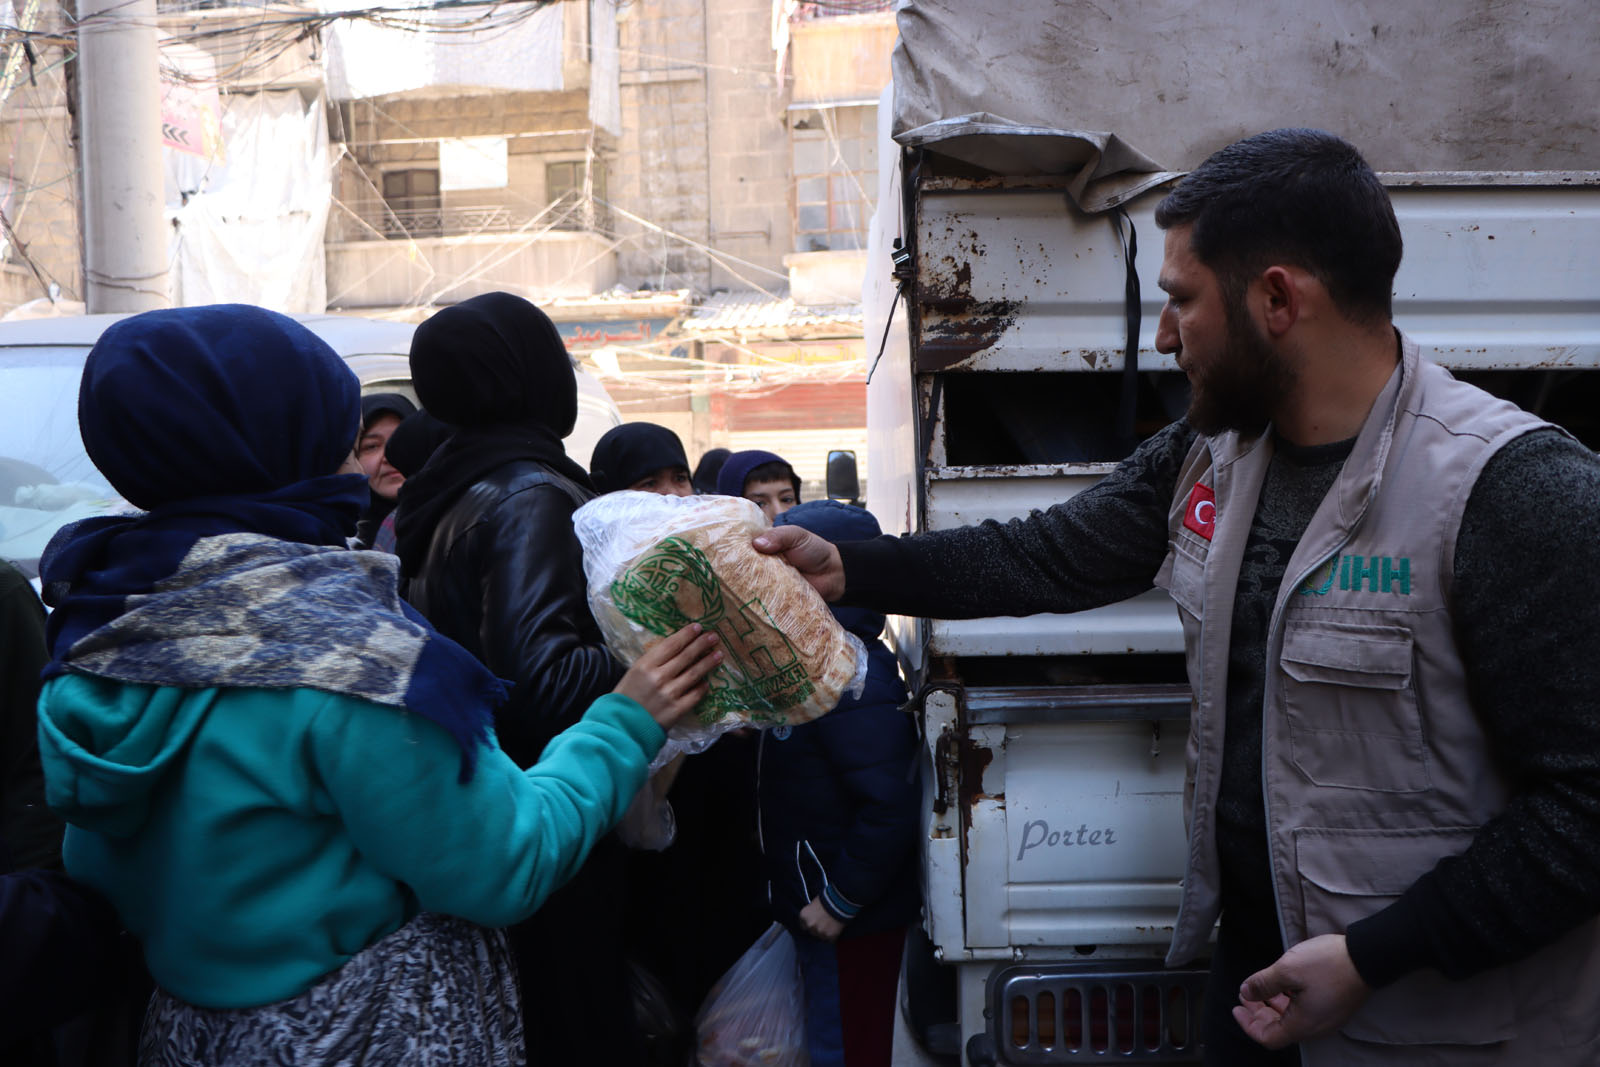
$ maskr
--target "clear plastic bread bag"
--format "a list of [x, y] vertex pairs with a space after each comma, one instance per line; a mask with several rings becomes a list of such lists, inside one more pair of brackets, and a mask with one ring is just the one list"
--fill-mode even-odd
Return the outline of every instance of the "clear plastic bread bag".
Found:
[[809, 1067], [804, 1016], [804, 988], [792, 934], [781, 925], [774, 922], [711, 988], [695, 1018], [695, 1067]]
[[606, 494], [580, 507], [573, 519], [582, 546], [590, 607], [613, 653], [629, 665], [658, 640], [693, 622], [718, 633], [725, 660], [710, 674], [710, 691], [692, 713], [673, 727], [652, 771], [680, 752], [701, 752], [725, 732], [745, 726], [767, 727], [800, 724], [829, 712], [845, 694], [859, 696], [865, 681], [867, 658], [863, 643], [839, 624], [820, 596], [786, 561], [756, 552], [750, 541], [770, 526], [758, 507], [746, 499], [724, 496], [679, 497], [632, 491]]

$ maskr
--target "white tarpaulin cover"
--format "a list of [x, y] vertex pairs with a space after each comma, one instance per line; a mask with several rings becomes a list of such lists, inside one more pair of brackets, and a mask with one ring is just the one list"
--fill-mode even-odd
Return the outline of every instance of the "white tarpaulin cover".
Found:
[[[323, 31], [328, 92], [333, 100], [361, 99], [430, 88], [450, 88], [514, 91], [558, 91], [563, 89], [564, 11], [573, 5], [554, 2], [521, 19], [510, 20], [519, 5], [464, 6], [435, 10], [424, 0], [405, 19], [413, 28], [378, 24], [365, 20], [338, 20]], [[342, 5], [323, 0], [322, 9], [329, 13], [345, 9]], [[481, 29], [462, 29], [476, 18], [484, 21]]]
[[509, 182], [508, 141], [505, 136], [446, 138], [439, 140], [439, 188], [444, 191], [506, 188]]
[[288, 313], [323, 312], [326, 308], [324, 238], [332, 191], [324, 106], [320, 99], [308, 105], [297, 90], [224, 96], [220, 126], [224, 154], [212, 160], [166, 147], [166, 217], [173, 226], [171, 278], [175, 303], [187, 306], [223, 302], [246, 302]]
[[896, 140], [910, 147], [928, 146], [944, 155], [1003, 175], [1072, 174], [1068, 190], [1075, 203], [1085, 212], [1096, 213], [1113, 208], [1128, 199], [1175, 176], [1110, 134], [1105, 132], [1064, 130], [1020, 125], [983, 112], [936, 121], [903, 133]]
[[[901, 0], [896, 10], [900, 37], [893, 56], [894, 110], [892, 131], [898, 142], [936, 122], [981, 114], [1044, 130], [1108, 131], [1165, 167], [1188, 171], [1220, 147], [1249, 134], [1282, 126], [1317, 126], [1349, 137], [1379, 171], [1594, 170], [1599, 159], [1600, 23], [1593, 0], [1524, 0], [1511, 7], [1498, 0], [1347, 0], [1311, 5], [1302, 0], [1167, 0], [1108, 5], [1094, 0]], [[1061, 148], [1034, 133], [1031, 143], [1057, 154]]]

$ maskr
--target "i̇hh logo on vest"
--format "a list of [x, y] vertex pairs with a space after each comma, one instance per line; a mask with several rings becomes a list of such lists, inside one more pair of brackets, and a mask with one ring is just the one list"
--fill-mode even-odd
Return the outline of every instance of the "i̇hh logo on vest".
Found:
[[1326, 596], [1337, 586], [1338, 590], [1359, 592], [1363, 590], [1409, 596], [1411, 592], [1411, 560], [1407, 557], [1344, 555], [1330, 559], [1305, 580], [1296, 592], [1303, 596]]

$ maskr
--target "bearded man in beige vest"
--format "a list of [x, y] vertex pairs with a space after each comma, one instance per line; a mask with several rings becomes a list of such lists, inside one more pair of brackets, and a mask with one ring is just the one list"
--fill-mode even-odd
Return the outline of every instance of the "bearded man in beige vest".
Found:
[[1093, 489], [1013, 522], [833, 546], [790, 526], [762, 534], [756, 547], [785, 556], [829, 599], [917, 617], [962, 618], [1083, 610], [1161, 586], [1178, 604], [1195, 702], [1189, 744], [1187, 869], [1169, 964], [1212, 955], [1204, 1029], [1208, 1065], [1593, 1065], [1600, 1060], [1600, 595], [1600, 459], [1562, 431], [1432, 365], [1391, 321], [1391, 293], [1403, 243], [1385, 188], [1352, 145], [1321, 131], [1275, 130], [1223, 148], [1177, 185], [1155, 212], [1165, 236], [1157, 349], [1173, 354], [1192, 387], [1189, 414], [1149, 439]]

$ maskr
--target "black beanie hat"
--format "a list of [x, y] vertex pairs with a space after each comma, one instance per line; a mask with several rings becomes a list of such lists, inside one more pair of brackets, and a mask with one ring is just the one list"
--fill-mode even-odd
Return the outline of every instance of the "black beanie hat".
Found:
[[445, 422], [460, 427], [536, 422], [562, 439], [572, 432], [577, 416], [577, 384], [573, 364], [554, 322], [531, 302], [509, 293], [497, 292], [477, 296], [439, 311], [416, 328], [409, 353], [414, 388], [423, 407]]

